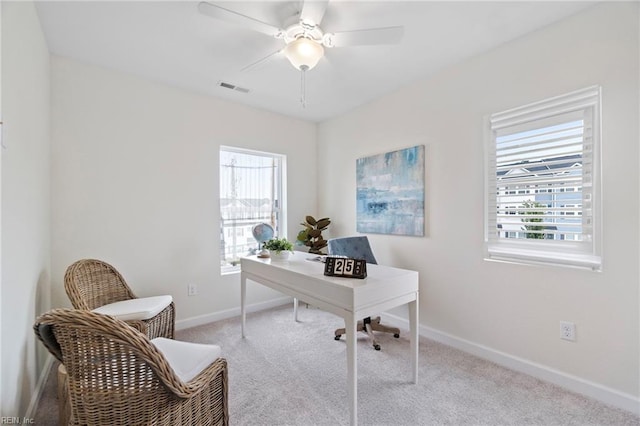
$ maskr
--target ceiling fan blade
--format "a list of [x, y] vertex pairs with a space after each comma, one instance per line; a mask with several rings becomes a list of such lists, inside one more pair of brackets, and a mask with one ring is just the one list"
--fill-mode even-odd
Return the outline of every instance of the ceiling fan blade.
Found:
[[330, 35], [326, 34], [330, 41], [330, 45], [337, 47], [367, 45], [392, 44], [396, 44], [400, 42], [403, 37], [405, 27], [399, 26], [394, 27], [380, 28], [360, 30], [348, 31], [334, 33]]
[[300, 14], [300, 19], [306, 22], [310, 22], [316, 25], [320, 24], [325, 13], [329, 0], [306, 0], [303, 4], [301, 13]]
[[285, 49], [281, 48], [274, 52], [244, 67], [239, 71], [242, 72], [246, 72], [251, 70], [266, 62], [284, 50]]
[[283, 31], [277, 27], [252, 18], [211, 3], [205, 2], [200, 2], [198, 6], [199, 12], [213, 18], [240, 25], [252, 30], [271, 36], [276, 36]]

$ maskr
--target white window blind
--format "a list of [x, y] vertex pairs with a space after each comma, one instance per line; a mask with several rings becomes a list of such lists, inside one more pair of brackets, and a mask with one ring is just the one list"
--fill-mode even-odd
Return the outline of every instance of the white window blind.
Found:
[[284, 227], [284, 216], [283, 212], [284, 186], [283, 180], [285, 157], [281, 155], [221, 146], [220, 151], [220, 238], [221, 272], [226, 273], [239, 271], [240, 258], [254, 254], [259, 248], [252, 232], [253, 227], [260, 223], [266, 223], [272, 226], [276, 235], [281, 234]]
[[491, 115], [487, 152], [487, 169], [486, 256], [490, 259], [586, 267], [596, 270], [601, 269], [600, 230], [600, 160], [599, 156], [600, 134], [600, 86], [585, 89], [511, 110]]

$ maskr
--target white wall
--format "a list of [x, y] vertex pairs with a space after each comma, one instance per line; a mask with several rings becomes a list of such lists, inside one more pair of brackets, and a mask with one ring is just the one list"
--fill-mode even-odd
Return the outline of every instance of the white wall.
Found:
[[25, 414], [45, 361], [46, 349], [36, 341], [32, 328], [35, 316], [50, 307], [50, 146], [49, 137], [50, 113], [49, 54], [33, 4], [29, 2], [2, 2], [2, 86], [3, 142], [8, 148], [2, 151], [1, 180], [2, 209], [1, 236], [2, 269], [1, 273], [2, 407], [2, 416], [21, 416]]
[[[325, 173], [319, 181], [319, 208], [333, 220], [331, 236], [355, 234], [355, 159], [424, 143], [426, 150], [426, 238], [374, 235], [369, 236], [380, 262], [418, 270], [420, 274], [420, 321], [422, 328], [482, 350], [534, 365], [621, 398], [621, 405], [638, 410], [639, 382], [639, 244], [638, 239], [639, 183], [638, 166], [639, 20], [638, 3], [613, 3], [599, 6], [424, 79], [341, 117], [320, 124], [318, 132], [319, 164], [331, 164], [332, 173]], [[600, 273], [556, 267], [537, 267], [483, 261], [483, 161], [484, 127], [489, 114], [596, 84], [603, 85], [604, 272]], [[559, 340], [559, 321], [573, 321], [577, 326], [577, 342]]]
[[[179, 321], [213, 313], [239, 313], [239, 274], [221, 277], [219, 270], [219, 176], [218, 155], [220, 144], [286, 154], [288, 170], [288, 236], [294, 239], [304, 215], [316, 213], [316, 171], [314, 159], [316, 128], [314, 124], [165, 86], [132, 76], [58, 57], [52, 57], [52, 289], [54, 306], [70, 306], [63, 285], [64, 270], [75, 260], [88, 257], [103, 259], [117, 268], [138, 295], [173, 294]], [[248, 304], [282, 298], [280, 294], [257, 285], [248, 293]], [[187, 297], [187, 283], [198, 284], [198, 297]]]

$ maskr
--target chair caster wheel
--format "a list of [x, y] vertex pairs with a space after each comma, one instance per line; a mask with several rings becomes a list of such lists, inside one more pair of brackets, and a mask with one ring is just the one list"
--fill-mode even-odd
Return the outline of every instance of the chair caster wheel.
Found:
[[380, 345], [374, 345], [375, 350], [380, 351], [381, 348]]
[[398, 334], [394, 334], [394, 338], [398, 338], [401, 336]]
[[341, 336], [342, 335], [336, 335], [334, 338], [334, 340], [340, 340]]

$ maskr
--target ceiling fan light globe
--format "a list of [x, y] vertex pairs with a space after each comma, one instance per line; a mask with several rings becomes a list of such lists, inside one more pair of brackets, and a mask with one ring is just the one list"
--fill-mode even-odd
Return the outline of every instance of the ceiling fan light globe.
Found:
[[324, 54], [324, 49], [322, 45], [306, 37], [300, 37], [287, 45], [284, 50], [285, 55], [294, 67], [300, 70], [304, 67], [309, 70], [315, 67]]

